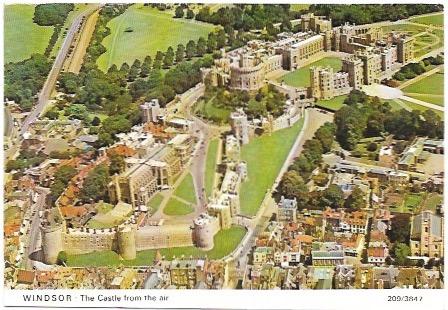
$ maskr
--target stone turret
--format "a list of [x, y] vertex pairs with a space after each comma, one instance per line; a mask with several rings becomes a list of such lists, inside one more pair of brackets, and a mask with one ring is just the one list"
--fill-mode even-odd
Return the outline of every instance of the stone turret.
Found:
[[136, 227], [133, 225], [128, 225], [119, 229], [117, 238], [118, 240], [118, 252], [124, 260], [131, 260], [136, 258], [136, 235], [135, 237]]
[[216, 229], [214, 222], [216, 222], [216, 219], [205, 213], [201, 213], [194, 221], [193, 236], [195, 245], [200, 248], [204, 250], [211, 250], [214, 246], [214, 236]]
[[47, 212], [47, 218], [42, 220], [40, 227], [42, 235], [42, 243], [43, 259], [44, 263], [49, 264], [56, 264], [59, 252], [64, 250], [63, 236], [65, 229], [65, 223], [63, 219], [58, 210], [59, 209], [55, 209]]

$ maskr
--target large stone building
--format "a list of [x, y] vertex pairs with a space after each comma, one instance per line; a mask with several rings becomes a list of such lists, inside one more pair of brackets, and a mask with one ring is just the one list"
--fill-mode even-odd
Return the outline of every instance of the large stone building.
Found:
[[230, 118], [230, 123], [232, 130], [233, 133], [236, 138], [241, 144], [245, 144], [249, 143], [249, 125], [248, 121], [247, 116], [242, 109], [240, 109], [236, 111], [231, 113]]
[[336, 96], [345, 95], [349, 93], [352, 88], [349, 82], [349, 73], [345, 72], [334, 72], [333, 68], [329, 67], [324, 68], [322, 67], [310, 67], [310, 82], [311, 84], [309, 90], [310, 96], [319, 99], [330, 99]]
[[444, 219], [438, 215], [435, 214], [431, 211], [427, 210], [413, 217], [411, 224], [411, 232], [410, 239], [411, 255], [416, 256], [425, 256], [435, 258], [440, 258], [444, 256], [444, 243], [443, 239], [444, 231]]
[[347, 23], [338, 27], [332, 27], [331, 20], [326, 20], [325, 16], [316, 16], [311, 13], [301, 16], [300, 22], [301, 32], [295, 33], [279, 33], [275, 42], [265, 42], [258, 40], [250, 41], [246, 46], [225, 54], [223, 51], [223, 57], [215, 61], [215, 66], [210, 69], [204, 70], [204, 78], [208, 77], [213, 86], [229, 86], [230, 88], [251, 91], [256, 91], [264, 85], [270, 72], [281, 69], [294, 70], [316, 61], [325, 56], [325, 52], [335, 51], [351, 54], [343, 62], [342, 72], [334, 72], [326, 68], [316, 68], [311, 70], [311, 85], [305, 93], [307, 98], [299, 98], [302, 100], [311, 98], [324, 99], [330, 99], [336, 96], [347, 94], [352, 89], [359, 89], [364, 85], [369, 85], [390, 77], [394, 70], [414, 59], [414, 38], [402, 34], [392, 33], [384, 35], [381, 27], [373, 27], [369, 25], [351, 25]]
[[113, 176], [108, 188], [110, 202], [115, 203], [122, 201], [130, 204], [135, 207], [141, 205], [146, 205], [154, 193], [158, 190], [172, 185], [176, 176], [180, 173], [187, 163], [193, 148], [194, 140], [190, 135], [184, 134], [180, 134], [171, 139], [167, 144], [157, 145], [154, 146], [148, 156], [142, 159], [130, 159], [131, 166], [121, 174]]

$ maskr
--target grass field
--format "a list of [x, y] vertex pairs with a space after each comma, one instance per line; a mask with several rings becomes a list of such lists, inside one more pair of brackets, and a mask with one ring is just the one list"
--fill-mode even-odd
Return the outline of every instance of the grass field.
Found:
[[419, 93], [442, 95], [444, 94], [443, 88], [444, 82], [444, 77], [443, 73], [435, 73], [419, 81], [408, 86], [403, 89], [404, 92]]
[[158, 193], [152, 197], [148, 203], [148, 207], [150, 207], [152, 212], [155, 213], [153, 212], [157, 211], [160, 205], [163, 200], [164, 197], [159, 193]]
[[424, 32], [426, 31], [426, 27], [422, 25], [423, 26], [408, 24], [393, 24], [395, 25], [390, 25], [381, 27], [384, 33], [385, 32], [392, 32], [390, 31], [404, 32], [408, 34], [413, 35]]
[[49, 40], [53, 32], [53, 26], [40, 26], [34, 23], [33, 24], [34, 9], [33, 5], [19, 4], [21, 5], [8, 5], [4, 6], [5, 11], [4, 12], [4, 59], [5, 63], [14, 62], [18, 62], [28, 58], [34, 53], [38, 53], [43, 54], [49, 42]]
[[444, 117], [444, 113], [441, 111], [429, 108], [412, 102], [410, 102], [406, 100], [400, 99], [402, 102], [413, 110], [417, 110], [422, 112], [427, 110], [429, 109], [433, 111], [443, 119]]
[[342, 67], [342, 63], [341, 59], [334, 57], [327, 57], [312, 63], [311, 64], [298, 69], [283, 76], [279, 80], [280, 82], [283, 81], [288, 85], [296, 87], [306, 87], [310, 85], [310, 75], [309, 68], [312, 66], [328, 66], [332, 67], [335, 71], [339, 71]]
[[174, 197], [171, 197], [165, 206], [163, 210], [163, 213], [167, 215], [173, 216], [177, 216], [186, 215], [192, 213], [194, 210], [191, 206], [180, 201]]
[[213, 186], [215, 174], [216, 166], [217, 153], [220, 140], [218, 139], [214, 139], [210, 141], [208, 148], [206, 161], [205, 180], [205, 186], [206, 194], [209, 198], [210, 197], [212, 193]]
[[[184, 19], [173, 19], [172, 15], [161, 12], [153, 8], [145, 7], [141, 4], [137, 4], [128, 8], [126, 12], [110, 21], [107, 25], [111, 30], [111, 34], [104, 39], [102, 43], [108, 50], [98, 58], [97, 63], [101, 70], [107, 70], [112, 64], [116, 64], [118, 67], [125, 62], [131, 65], [135, 59], [143, 60], [145, 56], [149, 55], [153, 57], [158, 50], [165, 52], [170, 45], [175, 51], [179, 43], [185, 44], [192, 39], [196, 41], [201, 36], [207, 38], [208, 33], [214, 29], [215, 26]], [[125, 32], [125, 30], [132, 30], [132, 32]]]
[[348, 97], [345, 95], [341, 96], [338, 96], [333, 98], [329, 100], [321, 100], [317, 101], [316, 106], [322, 107], [333, 111], [337, 111], [338, 110], [344, 106], [344, 100]]
[[242, 146], [241, 157], [247, 162], [248, 172], [248, 180], [242, 183], [240, 193], [241, 212], [247, 215], [255, 215], [259, 208], [262, 202], [267, 190], [271, 188], [296, 138], [303, 126], [303, 118], [292, 127], [274, 132], [271, 136], [266, 134], [259, 137], [254, 138], [247, 144]]
[[442, 195], [435, 193], [430, 193], [426, 199], [425, 200], [423, 207], [424, 208], [422, 209], [435, 211], [437, 206], [442, 203], [443, 199], [443, 195]]
[[417, 23], [429, 25], [442, 26], [443, 26], [444, 22], [444, 20], [443, 13], [435, 15], [427, 16], [412, 18], [411, 21]]
[[187, 201], [191, 203], [196, 203], [196, 197], [195, 192], [192, 175], [188, 174], [182, 181], [176, 189], [174, 193], [174, 195]]
[[208, 101], [200, 100], [195, 106], [195, 114], [199, 115], [199, 116], [217, 123], [222, 124], [227, 123], [231, 112], [231, 110], [219, 107], [214, 103], [213, 99]]
[[[195, 247], [166, 248], [159, 250], [161, 255], [166, 257], [164, 259], [171, 260], [174, 256], [179, 257], [183, 255], [187, 257], [191, 256], [201, 258], [206, 256], [210, 259], [219, 259], [228, 255], [236, 248], [243, 238], [246, 232], [245, 228], [238, 226], [233, 226], [227, 230], [222, 230], [215, 235], [214, 240], [215, 247], [209, 251], [203, 251]], [[116, 252], [111, 251], [95, 252], [87, 254], [77, 255], [68, 255], [67, 265], [72, 267], [77, 266], [117, 266], [121, 264], [128, 266], [145, 266], [152, 265], [157, 250], [145, 250], [137, 253], [136, 259], [128, 261], [122, 261]]]

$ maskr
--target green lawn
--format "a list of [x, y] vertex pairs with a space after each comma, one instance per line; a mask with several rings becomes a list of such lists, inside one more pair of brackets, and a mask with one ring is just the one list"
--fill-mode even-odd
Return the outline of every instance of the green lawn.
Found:
[[444, 22], [443, 13], [435, 15], [412, 18], [411, 21], [413, 22], [422, 24], [439, 26], [443, 26]]
[[310, 4], [291, 4], [291, 8], [290, 6], [291, 11], [299, 11], [307, 9], [310, 7]]
[[424, 193], [418, 193], [416, 194], [412, 193], [405, 196], [404, 205], [405, 210], [407, 207], [410, 211], [416, 208], [420, 205], [423, 200]]
[[444, 117], [444, 113], [441, 111], [429, 108], [415, 103], [400, 99], [400, 101], [401, 101], [411, 108], [413, 110], [417, 110], [422, 112], [427, 110], [429, 109], [433, 111], [443, 119]]
[[194, 210], [191, 206], [182, 202], [175, 198], [170, 198], [163, 210], [163, 213], [167, 215], [173, 216], [177, 216], [186, 215], [192, 213]]
[[153, 213], [157, 211], [160, 205], [164, 198], [162, 194], [158, 193], [152, 197], [148, 203], [148, 207], [150, 207]]
[[210, 141], [208, 148], [206, 161], [205, 180], [205, 188], [207, 196], [210, 197], [212, 193], [216, 167], [217, 153], [220, 140], [218, 139], [214, 139]]
[[427, 28], [426, 27], [422, 25], [423, 26], [408, 24], [395, 24], [393, 25], [385, 26], [381, 27], [383, 31], [385, 33], [393, 31], [401, 32], [405, 32], [409, 34], [414, 35], [420, 33], [425, 32]]
[[[158, 50], [165, 52], [170, 45], [176, 51], [177, 45], [181, 43], [185, 45], [191, 39], [196, 41], [201, 36], [207, 38], [208, 33], [214, 29], [215, 26], [184, 19], [174, 19], [171, 14], [164, 13], [154, 8], [145, 7], [141, 4], [136, 4], [128, 8], [126, 12], [110, 21], [107, 25], [111, 30], [111, 34], [104, 39], [102, 43], [108, 50], [98, 58], [97, 63], [101, 70], [107, 70], [112, 64], [116, 64], [118, 67], [125, 62], [131, 65], [135, 59], [143, 60], [147, 55], [154, 56]], [[125, 30], [132, 30], [132, 32], [125, 32]]]
[[242, 183], [240, 192], [241, 212], [247, 215], [255, 215], [259, 208], [267, 190], [271, 188], [295, 140], [303, 125], [303, 118], [292, 127], [274, 132], [271, 136], [267, 134], [253, 138], [250, 142], [242, 147], [241, 156], [243, 160], [247, 162], [248, 170], [248, 180]]
[[4, 223], [6, 223], [11, 220], [16, 218], [20, 213], [20, 208], [15, 206], [10, 206], [12, 207], [8, 207], [5, 211], [4, 209]]
[[[228, 255], [236, 248], [243, 238], [246, 232], [245, 228], [238, 226], [233, 226], [227, 230], [222, 230], [215, 235], [214, 240], [215, 247], [209, 251], [203, 251], [195, 247], [165, 248], [159, 250], [162, 256], [165, 256], [165, 259], [170, 260], [175, 256], [179, 258], [182, 254], [186, 257], [193, 256], [193, 257], [202, 258], [206, 256], [210, 259], [219, 259]], [[128, 261], [122, 261], [116, 252], [111, 251], [95, 252], [87, 254], [77, 255], [68, 255], [67, 265], [72, 267], [77, 266], [117, 266], [121, 264], [129, 266], [145, 266], [152, 265], [157, 250], [152, 250], [138, 251], [136, 259]]]
[[412, 94], [406, 93], [407, 96], [423, 101], [441, 106], [444, 106], [444, 99], [443, 95], [423, 94], [418, 94], [414, 93]]
[[443, 87], [444, 83], [444, 77], [443, 73], [435, 73], [419, 81], [408, 86], [403, 89], [404, 92], [430, 94], [443, 95], [444, 93]]
[[212, 99], [206, 102], [203, 100], [198, 101], [195, 107], [195, 114], [196, 114], [206, 119], [210, 120], [219, 124], [227, 123], [232, 110], [221, 107], [219, 107]]
[[442, 195], [435, 193], [430, 193], [426, 199], [423, 207], [425, 208], [423, 209], [435, 211], [437, 205], [441, 204], [443, 200], [443, 195]]
[[344, 106], [344, 101], [347, 97], [347, 95], [342, 95], [344, 96], [338, 96], [333, 98], [329, 100], [318, 100], [316, 104], [316, 106], [322, 107], [333, 111], [337, 111], [338, 110]]
[[40, 26], [34, 23], [33, 24], [34, 9], [34, 5], [19, 4], [21, 5], [8, 5], [4, 6], [5, 11], [4, 12], [4, 59], [5, 63], [14, 62], [18, 62], [28, 58], [34, 53], [38, 53], [43, 54], [49, 42], [49, 40], [53, 32], [53, 26]]
[[175, 195], [191, 203], [196, 203], [196, 198], [192, 175], [188, 173], [176, 189], [174, 193], [174, 195]]
[[305, 87], [310, 86], [310, 75], [309, 68], [313, 66], [321, 66], [325, 67], [328, 66], [332, 67], [336, 71], [341, 70], [342, 66], [342, 62], [340, 58], [332, 57], [327, 57], [312, 63], [311, 64], [298, 69], [283, 76], [279, 80], [280, 82], [283, 81], [288, 85], [296, 87]]
[[96, 209], [98, 213], [103, 214], [107, 213], [113, 209], [115, 207], [111, 204], [107, 203], [102, 202], [104, 203], [99, 203], [96, 205]]

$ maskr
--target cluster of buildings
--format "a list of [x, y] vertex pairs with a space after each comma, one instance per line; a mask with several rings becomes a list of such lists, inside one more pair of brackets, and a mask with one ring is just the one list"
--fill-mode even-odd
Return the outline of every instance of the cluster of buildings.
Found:
[[5, 270], [7, 288], [23, 289], [220, 289], [224, 287], [228, 271], [224, 263], [207, 259], [177, 258], [170, 261], [164, 259], [158, 252], [154, 261], [154, 265], [150, 267], [133, 268], [125, 267], [90, 267], [76, 268], [57, 266], [49, 270], [32, 270], [18, 269], [13, 271], [9, 266]]
[[347, 94], [353, 89], [359, 89], [364, 85], [368, 85], [379, 82], [401, 66], [411, 62], [414, 58], [413, 38], [405, 35], [392, 32], [384, 35], [381, 28], [364, 25], [359, 26], [346, 24], [338, 27], [332, 27], [331, 21], [322, 16], [316, 16], [312, 13], [301, 16], [301, 32], [295, 33], [280, 33], [277, 40], [273, 42], [268, 42], [257, 40], [250, 41], [246, 46], [223, 54], [221, 58], [215, 61], [214, 67], [203, 72], [205, 77], [215, 86], [227, 86], [233, 89], [256, 91], [267, 83], [267, 76], [271, 73], [281, 69], [288, 70], [294, 70], [314, 62], [324, 57], [331, 52], [339, 52], [344, 56], [342, 69], [339, 73], [328, 67], [310, 67], [310, 74], [311, 85], [305, 90], [298, 89], [303, 98], [331, 99], [336, 96]]

